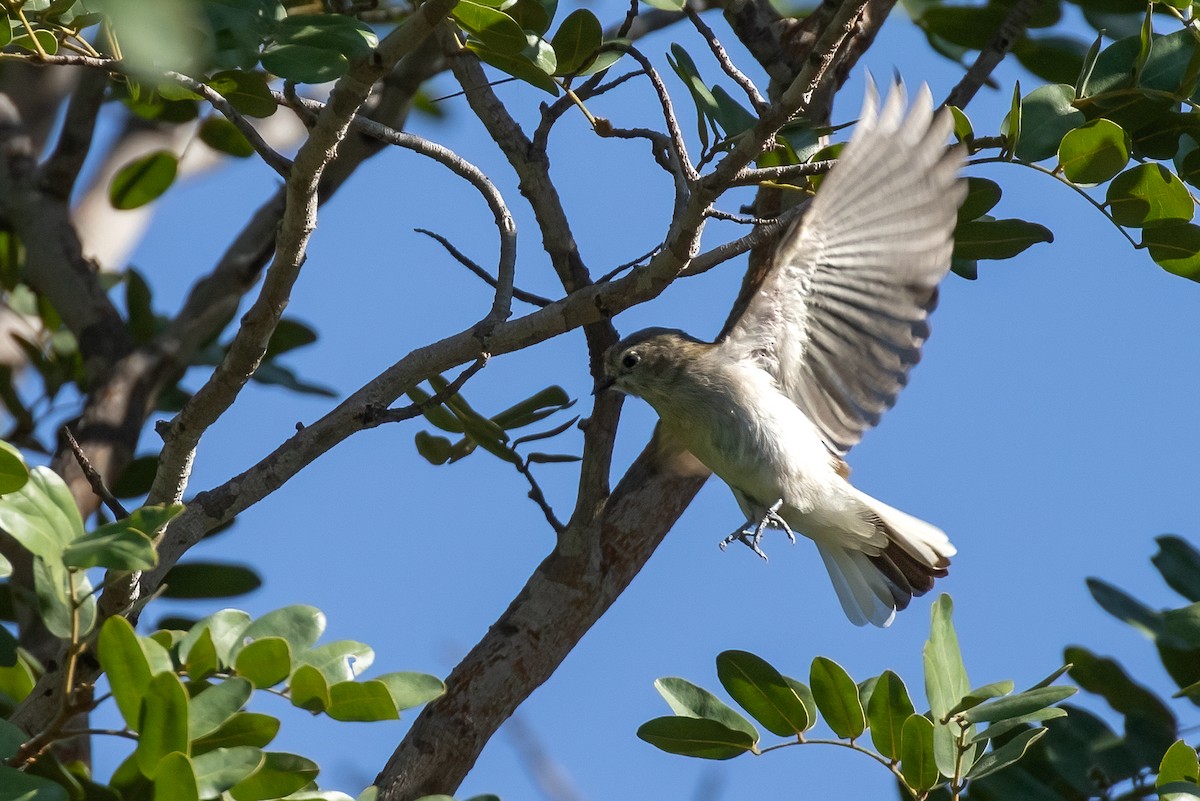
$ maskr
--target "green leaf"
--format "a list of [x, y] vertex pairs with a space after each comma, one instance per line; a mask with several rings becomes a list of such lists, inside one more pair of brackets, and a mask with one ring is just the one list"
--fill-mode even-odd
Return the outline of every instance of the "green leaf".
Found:
[[344, 681], [329, 686], [330, 703], [325, 711], [333, 719], [343, 721], [365, 721], [394, 720], [399, 718], [395, 703], [385, 684], [377, 680], [357, 681]]
[[1110, 212], [1115, 222], [1127, 227], [1142, 227], [1150, 223], [1172, 220], [1186, 222], [1192, 218], [1193, 206], [1189, 193], [1181, 180], [1160, 164], [1143, 164], [1134, 167], [1116, 176], [1109, 185], [1106, 197]]
[[589, 63], [603, 42], [602, 26], [595, 14], [586, 9], [577, 9], [565, 18], [552, 38], [551, 43], [558, 60], [556, 75], [568, 75], [577, 72]]
[[334, 390], [325, 386], [308, 382], [298, 377], [295, 372], [276, 362], [263, 362], [250, 379], [262, 385], [283, 387], [297, 393], [314, 395], [322, 397], [337, 397], [338, 393]]
[[[73, 577], [61, 565], [49, 562], [40, 556], [33, 556], [33, 576], [39, 616], [50, 633], [62, 639], [70, 639], [73, 631], [73, 609], [68, 587]], [[82, 573], [78, 573], [78, 578], [86, 580]], [[75, 597], [83, 597], [78, 592]]]
[[296, 604], [284, 607], [269, 612], [253, 621], [242, 634], [243, 639], [250, 640], [268, 636], [281, 637], [287, 641], [293, 652], [299, 653], [312, 647], [327, 627], [324, 613], [312, 606]]
[[205, 82], [224, 97], [241, 114], [252, 117], [263, 118], [271, 116], [278, 108], [264, 74], [256, 71], [234, 70], [217, 72]]
[[417, 672], [394, 672], [377, 676], [374, 680], [384, 683], [392, 697], [398, 711], [416, 707], [438, 698], [445, 693], [445, 684], [435, 676]]
[[715, 119], [719, 112], [719, 108], [711, 91], [701, 77], [691, 56], [678, 44], [672, 43], [668, 62], [689, 91], [697, 111], [697, 131], [702, 149], [707, 149], [709, 142], [709, 121]]
[[940, 782], [939, 770], [935, 761], [934, 740], [934, 724], [922, 715], [912, 714], [904, 723], [902, 727], [900, 770], [907, 784], [918, 792], [930, 790]]
[[114, 699], [127, 725], [135, 729], [139, 722], [142, 700], [148, 690], [152, 676], [149, 662], [132, 627], [124, 617], [114, 616], [107, 619], [101, 628], [98, 641], [98, 657], [101, 667], [107, 676]]
[[1175, 535], [1165, 535], [1155, 538], [1160, 550], [1150, 559], [1170, 587], [1188, 600], [1194, 602], [1200, 601], [1200, 553], [1187, 541]]
[[1057, 703], [1076, 693], [1076, 688], [1067, 686], [1053, 686], [1029, 690], [1008, 696], [971, 708], [962, 713], [963, 717], [971, 723], [994, 722], [1022, 716], [1040, 710]]
[[255, 773], [265, 764], [265, 756], [259, 748], [247, 746], [213, 749], [192, 759], [201, 798], [208, 799], [215, 798]]
[[124, 166], [114, 175], [109, 188], [109, 198], [113, 207], [120, 210], [127, 210], [137, 208], [152, 202], [165, 192], [175, 180], [178, 167], [178, 157], [168, 150], [160, 150], [135, 159]]
[[1015, 148], [1015, 155], [1023, 161], [1036, 162], [1056, 155], [1064, 135], [1087, 122], [1084, 114], [1072, 105], [1075, 98], [1074, 87], [1066, 84], [1052, 84], [1038, 88], [1021, 100], [1021, 124], [1020, 135]]
[[730, 759], [753, 749], [755, 739], [743, 731], [732, 729], [713, 719], [675, 716], [654, 718], [643, 724], [636, 733], [639, 738], [666, 752], [701, 758], [719, 760]]
[[223, 117], [216, 115], [210, 115], [202, 123], [198, 131], [199, 139], [214, 150], [238, 158], [246, 158], [252, 156], [255, 151], [253, 146], [241, 131], [231, 122]]
[[1000, 201], [1002, 194], [1001, 186], [990, 180], [971, 176], [967, 178], [967, 194], [958, 212], [958, 223], [974, 220], [989, 212]]
[[181, 503], [168, 506], [143, 507], [133, 512], [127, 518], [104, 525], [87, 535], [71, 543], [64, 551], [63, 560], [69, 567], [87, 568], [99, 566], [119, 570], [148, 570], [157, 565], [157, 552], [153, 543], [153, 536], [170, 520], [182, 512], [184, 508]]
[[349, 60], [339, 52], [321, 47], [293, 44], [284, 44], [270, 47], [264, 52], [261, 59], [262, 66], [270, 72], [282, 78], [298, 83], [317, 84], [324, 83], [337, 79], [349, 69]]
[[640, 2], [653, 8], [665, 11], [682, 11], [686, 3], [686, 0], [640, 0]]
[[255, 773], [232, 788], [229, 793], [237, 801], [265, 801], [283, 797], [303, 788], [316, 777], [319, 771], [317, 764], [303, 757], [293, 754], [277, 752], [266, 752], [263, 766]]
[[17, 492], [25, 486], [29, 479], [29, 471], [19, 450], [10, 444], [0, 440], [0, 495]]
[[293, 705], [313, 713], [324, 712], [331, 702], [328, 682], [320, 670], [311, 665], [300, 665], [291, 675], [289, 686], [289, 696]]
[[259, 689], [271, 687], [281, 682], [290, 675], [292, 666], [291, 653], [287, 640], [276, 636], [266, 636], [253, 640], [237, 652], [235, 659], [235, 667], [238, 674], [248, 679]]
[[233, 677], [206, 688], [191, 699], [189, 707], [188, 734], [189, 741], [199, 739], [215, 732], [232, 718], [250, 700], [254, 687], [251, 682], [241, 678]]
[[1155, 783], [1157, 788], [1162, 788], [1166, 785], [1176, 782], [1189, 782], [1193, 784], [1200, 784], [1200, 761], [1194, 748], [1190, 746], [1183, 740], [1177, 740], [1168, 748], [1161, 761]]
[[890, 759], [900, 759], [902, 755], [902, 734], [904, 723], [914, 714], [914, 708], [903, 681], [897, 674], [889, 670], [882, 673], [870, 694], [866, 708], [872, 741], [879, 753]]
[[1200, 281], [1200, 228], [1191, 223], [1176, 223], [1170, 224], [1154, 225], [1143, 230], [1142, 245], [1148, 249], [1152, 259], [1165, 270], [1173, 274], [1196, 281]]
[[[1132, 681], [1116, 661], [1098, 657], [1085, 649], [1073, 645], [1065, 650], [1065, 661], [1071, 663], [1070, 676], [1084, 690], [1101, 695], [1113, 709], [1126, 716], [1126, 731], [1128, 744], [1139, 751], [1144, 758], [1157, 760], [1175, 738], [1177, 723], [1174, 715], [1156, 695], [1144, 687]], [[1170, 631], [1169, 612], [1164, 617]]]
[[414, 436], [414, 443], [419, 454], [433, 465], [443, 465], [450, 461], [454, 454], [454, 447], [449, 439], [423, 431], [418, 431]]
[[937, 762], [937, 769], [946, 775], [954, 775], [954, 764], [957, 752], [955, 744], [956, 734], [945, 722], [951, 710], [969, 693], [970, 687], [952, 621], [953, 602], [947, 594], [941, 594], [931, 608], [931, 632], [923, 650], [926, 695], [930, 703], [933, 719], [937, 724], [934, 729], [934, 752]]
[[179, 656], [185, 661], [190, 658], [190, 651], [194, 644], [207, 629], [221, 665], [226, 666], [233, 664], [232, 650], [240, 644], [244, 632], [252, 622], [250, 616], [243, 611], [232, 609], [223, 609], [199, 621], [185, 636], [179, 645]]
[[281, 723], [275, 718], [264, 714], [247, 712], [238, 712], [214, 732], [195, 741], [192, 745], [192, 754], [203, 754], [218, 748], [230, 748], [240, 746], [265, 747], [275, 738]]
[[720, 653], [716, 660], [717, 674], [722, 685], [732, 698], [773, 734], [784, 736], [802, 733], [810, 727], [808, 712], [803, 703], [780, 673], [765, 660], [749, 652], [732, 650]]
[[366, 58], [378, 43], [377, 36], [369, 26], [351, 16], [340, 14], [292, 14], [278, 20], [275, 32], [276, 41], [283, 43], [310, 46], [341, 53], [351, 59]]
[[223, 598], [247, 594], [259, 588], [262, 582], [257, 573], [249, 566], [225, 563], [202, 561], [190, 561], [173, 566], [165, 575], [163, 597], [178, 599]]
[[1138, 628], [1148, 635], [1153, 637], [1161, 628], [1161, 615], [1155, 610], [1151, 609], [1116, 587], [1096, 578], [1089, 578], [1085, 581], [1092, 596], [1101, 607], [1115, 617]]
[[956, 139], [961, 142], [973, 137], [974, 133], [973, 126], [969, 118], [963, 110], [955, 106], [949, 106], [954, 120], [954, 135]]
[[558, 85], [551, 76], [541, 69], [523, 53], [513, 54], [504, 53], [489, 49], [473, 42], [468, 42], [466, 49], [472, 52], [482, 61], [502, 71], [550, 94], [556, 96], [561, 92]]
[[1076, 183], [1087, 184], [1098, 184], [1110, 179], [1124, 169], [1130, 157], [1130, 137], [1117, 123], [1104, 119], [1097, 119], [1069, 132], [1063, 137], [1058, 153], [1059, 161], [1067, 178]]
[[1006, 680], [989, 684], [979, 688], [972, 689], [948, 714], [951, 716], [972, 708], [992, 698], [1005, 695], [1013, 691], [1014, 685], [1011, 680]]
[[1073, 38], [1061, 36], [1033, 36], [1026, 34], [1013, 45], [1012, 52], [1022, 66], [1037, 76], [1050, 83], [1066, 83], [1075, 84], [1082, 70], [1088, 47], [1085, 43]]
[[[443, 405], [430, 403], [433, 396], [426, 392], [418, 386], [414, 386], [406, 392], [411, 401], [421, 407], [422, 414], [431, 424], [444, 431], [457, 434], [463, 434], [465, 430], [458, 418]], [[502, 415], [497, 415], [494, 421]]]
[[1020, 82], [1014, 82], [1014, 86], [1009, 113], [1004, 119], [1001, 126], [1001, 132], [1006, 141], [1004, 150], [1007, 156], [1011, 157], [1022, 136], [1022, 113], [1023, 107], [1020, 101]]
[[1046, 728], [1035, 728], [1021, 732], [1001, 747], [983, 755], [971, 768], [966, 775], [970, 780], [978, 779], [1005, 768], [1021, 759], [1033, 744], [1048, 732]]
[[188, 753], [188, 695], [178, 677], [172, 673], [161, 673], [152, 677], [142, 701], [137, 729], [139, 738], [135, 754], [139, 771], [148, 778], [154, 778], [162, 761], [173, 752]]
[[528, 44], [524, 30], [513, 18], [501, 11], [467, 0], [460, 0], [451, 13], [463, 29], [475, 36], [488, 50], [498, 54], [511, 56], [522, 52]]
[[841, 738], [857, 738], [866, 728], [866, 716], [859, 698], [857, 685], [844, 669], [834, 661], [818, 656], [813, 660], [810, 671], [810, 684], [815, 701], [827, 724]]
[[196, 778], [191, 761], [183, 752], [172, 752], [162, 758], [154, 775], [154, 801], [199, 801], [200, 797]]
[[1068, 714], [1066, 710], [1060, 707], [1046, 707], [1034, 712], [1000, 721], [988, 727], [971, 738], [970, 742], [975, 743], [993, 740], [1000, 737], [1016, 728], [1032, 723], [1037, 723], [1064, 717]]
[[1005, 259], [1014, 257], [1033, 245], [1042, 242], [1053, 242], [1053, 233], [1042, 225], [1018, 219], [976, 220], [960, 223], [955, 230], [954, 258], [976, 260], [985, 259]]
[[975, 7], [934, 5], [926, 9], [920, 19], [920, 23], [926, 30], [951, 43], [975, 50], [981, 50], [987, 47], [994, 37], [1006, 14], [1005, 10], [998, 5], [976, 6]]
[[373, 649], [363, 643], [349, 640], [341, 640], [323, 645], [298, 655], [296, 659], [298, 664], [307, 664], [316, 668], [331, 682], [352, 680], [373, 664], [375, 657]]
[[186, 670], [191, 679], [203, 679], [217, 672], [220, 667], [210, 631], [206, 628], [196, 640], [191, 644], [186, 661]]
[[784, 676], [785, 681], [801, 701], [805, 708], [808, 720], [808, 729], [813, 728], [818, 721], [819, 713], [815, 700], [809, 687], [803, 683], [790, 677]]
[[6, 720], [0, 719], [0, 761], [5, 761], [16, 755], [20, 747], [30, 737], [23, 730]]
[[24, 700], [32, 690], [35, 684], [35, 677], [26, 659], [18, 658], [16, 662], [10, 666], [0, 667], [0, 693], [17, 703]]
[[315, 343], [318, 339], [316, 331], [309, 326], [290, 318], [284, 318], [279, 321], [268, 342], [267, 349], [264, 355], [264, 359], [272, 359], [281, 354]]
[[48, 779], [13, 769], [0, 763], [0, 801], [70, 801], [67, 791], [63, 786]]
[[59, 43], [53, 32], [43, 29], [34, 29], [32, 38], [28, 32], [12, 38], [10, 45], [34, 53], [38, 52], [34, 42], [35, 38], [47, 55], [55, 55], [59, 48]]
[[750, 722], [710, 692], [681, 678], [667, 677], [655, 681], [654, 686], [676, 715], [714, 720], [726, 727], [742, 732], [750, 738], [752, 743], [759, 739], [758, 732]]
[[483, 4], [498, 7], [502, 7], [523, 29], [540, 37], [546, 33], [550, 26], [558, 5], [557, 0], [517, 0], [513, 2], [506, 0], [498, 4], [490, 3]]
[[64, 482], [49, 468], [38, 466], [30, 471], [28, 482], [19, 490], [0, 497], [0, 526], [28, 551], [51, 562], [61, 562], [61, 555], [68, 544], [84, 535], [83, 523], [72, 497]]

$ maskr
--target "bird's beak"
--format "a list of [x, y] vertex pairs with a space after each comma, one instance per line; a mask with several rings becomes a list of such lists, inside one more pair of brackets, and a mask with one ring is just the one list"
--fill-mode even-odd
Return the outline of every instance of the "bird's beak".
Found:
[[612, 388], [616, 381], [615, 377], [605, 376], [596, 381], [593, 391], [591, 395], [596, 396], [603, 392]]

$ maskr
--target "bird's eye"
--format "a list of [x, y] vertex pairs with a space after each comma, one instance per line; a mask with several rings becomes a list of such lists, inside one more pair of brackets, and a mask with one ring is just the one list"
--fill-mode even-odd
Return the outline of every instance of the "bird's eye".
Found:
[[632, 350], [624, 356], [622, 360], [622, 365], [627, 369], [633, 369], [640, 361], [640, 355]]

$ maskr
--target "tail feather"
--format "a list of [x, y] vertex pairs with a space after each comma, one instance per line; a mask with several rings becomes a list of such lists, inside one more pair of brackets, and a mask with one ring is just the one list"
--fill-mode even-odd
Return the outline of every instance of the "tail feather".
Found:
[[848, 540], [822, 537], [818, 542], [818, 548], [847, 617], [857, 626], [868, 622], [881, 627], [890, 625], [897, 610], [905, 609], [913, 597], [921, 595], [932, 589], [935, 579], [947, 576], [951, 557], [957, 552], [944, 533], [934, 526], [882, 503], [854, 489], [865, 507], [864, 512], [888, 544], [876, 553], [870, 554], [853, 546], [842, 545]]

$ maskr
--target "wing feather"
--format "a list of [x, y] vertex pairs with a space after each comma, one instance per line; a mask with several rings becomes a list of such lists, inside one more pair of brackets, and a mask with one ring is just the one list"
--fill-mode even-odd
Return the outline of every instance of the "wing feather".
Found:
[[937, 285], [949, 269], [956, 213], [966, 191], [958, 176], [964, 157], [962, 149], [945, 147], [954, 122], [946, 109], [934, 112], [928, 88], [922, 87], [906, 115], [903, 89], [894, 87], [880, 108], [873, 85], [869, 89], [856, 131], [802, 219], [783, 237], [761, 286], [719, 344], [736, 358], [756, 361], [821, 430], [831, 451], [845, 454], [895, 401], [929, 334], [928, 316], [937, 303]]

